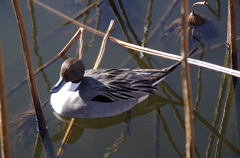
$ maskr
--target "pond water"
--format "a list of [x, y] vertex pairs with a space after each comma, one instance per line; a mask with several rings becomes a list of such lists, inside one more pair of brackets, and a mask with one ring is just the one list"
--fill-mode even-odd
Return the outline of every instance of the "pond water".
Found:
[[[154, 95], [150, 95], [145, 101], [135, 106], [131, 111], [130, 125], [126, 123], [127, 113], [112, 117], [96, 119], [78, 119], [61, 157], [85, 157], [89, 158], [96, 157], [136, 157], [140, 158], [153, 157], [185, 157], [185, 137], [183, 103], [181, 76], [181, 68], [179, 67], [174, 72], [158, 85]], [[239, 87], [238, 83], [233, 88], [231, 77], [215, 71], [191, 65], [191, 74], [192, 96], [194, 111], [195, 151], [196, 157], [240, 157], [240, 140]], [[110, 36], [134, 44], [141, 45], [145, 41], [145, 46], [153, 49], [179, 55], [181, 51], [181, 41], [177, 40], [179, 35], [173, 36], [169, 39], [165, 30], [172, 22], [180, 17], [180, 10], [181, 4], [178, 0], [168, 1], [155, 0], [143, 1], [118, 0], [113, 1], [102, 0], [81, 16], [78, 21], [98, 30], [105, 32], [111, 20], [115, 20], [115, 27]], [[12, 88], [21, 82], [26, 76], [19, 33], [11, 1], [7, 0], [0, 0], [0, 37], [4, 60], [7, 92], [9, 95], [7, 99], [10, 125], [11, 157], [47, 157], [44, 149], [35, 145], [37, 138], [37, 127], [34, 117], [25, 119], [27, 109], [32, 106], [27, 83], [12, 92]], [[32, 57], [34, 69], [38, 68], [58, 54], [71, 38], [79, 27], [72, 23], [66, 24], [67, 20], [36, 4], [28, 1], [20, 1]], [[210, 1], [210, 8], [199, 4], [195, 8], [195, 12], [211, 19], [216, 28], [207, 33], [212, 35], [210, 39], [206, 36], [199, 33], [198, 41], [191, 39], [192, 48], [196, 45], [201, 45], [198, 51], [193, 58], [219, 65], [225, 66], [227, 48], [225, 43], [227, 35], [227, 0]], [[171, 65], [174, 61], [150, 55], [141, 54], [118, 45], [109, 40], [107, 43], [105, 53], [99, 67], [104, 68], [152, 68], [161, 69]], [[64, 56], [36, 75], [36, 79], [41, 102], [43, 103], [49, 99], [50, 95], [49, 89], [58, 81], [60, 67], [63, 61], [71, 57], [75, 57], [78, 49], [78, 44], [76, 42]], [[56, 154], [69, 124], [70, 118], [62, 117], [54, 112], [48, 102], [43, 109], [54, 154]], [[90, 0], [70, 0], [54, 1], [40, 0], [46, 5], [70, 17], [75, 18], [90, 4], [94, 2]], [[83, 61], [87, 70], [93, 68], [96, 59], [102, 42], [102, 37], [86, 30], [85, 39]], [[167, 19], [161, 23], [162, 27], [154, 31], [173, 2], [177, 4]], [[236, 11], [237, 25], [237, 37], [240, 37], [240, 12], [238, 7]], [[198, 1], [189, 0], [189, 11], [192, 4]], [[203, 45], [207, 51], [202, 54]], [[240, 50], [240, 42], [236, 43]], [[218, 32], [216, 37], [213, 37], [215, 32]], [[206, 26], [205, 29], [211, 30]]]

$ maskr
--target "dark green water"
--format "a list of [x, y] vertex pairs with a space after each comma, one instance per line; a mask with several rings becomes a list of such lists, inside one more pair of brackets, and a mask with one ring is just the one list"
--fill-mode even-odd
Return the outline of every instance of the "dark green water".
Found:
[[[146, 100], [132, 109], [132, 119], [129, 126], [125, 122], [127, 115], [126, 113], [109, 118], [93, 119], [78, 119], [62, 157], [82, 157], [86, 158], [99, 157], [136, 157], [140, 158], [155, 157], [185, 157], [185, 140], [181, 74], [181, 69], [177, 68], [172, 74], [159, 84], [156, 94], [151, 96]], [[191, 65], [192, 92], [194, 109], [195, 147], [196, 157], [240, 157], [240, 149], [239, 120], [240, 120], [239, 83], [235, 89], [231, 87], [231, 78], [219, 72]], [[27, 83], [14, 92], [10, 90], [27, 76], [23, 60], [22, 49], [17, 25], [11, 2], [7, 0], [0, 0], [0, 37], [4, 58], [7, 92], [12, 93], [8, 98], [8, 105], [9, 115], [18, 117], [10, 117], [11, 153], [12, 157], [32, 157], [33, 153], [40, 153], [40, 157], [46, 157], [45, 150], [35, 146], [37, 135], [37, 128], [34, 118], [28, 121], [20, 128], [14, 128], [21, 119], [23, 111], [32, 103]], [[104, 0], [84, 14], [78, 21], [98, 30], [105, 32], [111, 20], [115, 20], [115, 28], [111, 36], [130, 43], [141, 45], [147, 35], [151, 34], [161, 18], [166, 12], [171, 2], [166, 0], [139, 1], [120, 0], [110, 1]], [[27, 31], [34, 67], [36, 69], [58, 54], [77, 30], [78, 26], [71, 23], [64, 25], [67, 21], [36, 4], [28, 1], [21, 1], [21, 7]], [[196, 6], [195, 11], [212, 20], [218, 31], [218, 36], [213, 39], [202, 39], [201, 41], [207, 51], [212, 46], [223, 44], [220, 48], [208, 51], [203, 54], [199, 53], [192, 57], [198, 59], [222, 66], [224, 65], [227, 48], [225, 44], [227, 31], [227, 0], [210, 1], [211, 10], [205, 6]], [[153, 67], [159, 69], [169, 66], [176, 61], [169, 60], [149, 55], [142, 56], [138, 53], [124, 48], [108, 40], [104, 55], [99, 68], [144, 68]], [[61, 63], [67, 58], [75, 56], [79, 45], [75, 43], [66, 55], [41, 72], [36, 76], [41, 102], [45, 102], [50, 96], [49, 90], [57, 82]], [[173, 37], [169, 40], [161, 40], [161, 36], [165, 33], [164, 28], [170, 25], [175, 19], [180, 18], [180, 1], [163, 25], [146, 43], [146, 47], [179, 55], [181, 48], [181, 42]], [[54, 152], [56, 154], [68, 125], [69, 119], [54, 115], [51, 107], [48, 103], [43, 110]], [[93, 68], [102, 41], [102, 37], [86, 31], [85, 36], [85, 44], [83, 60], [87, 69]], [[73, 0], [53, 1], [42, 0], [41, 2], [70, 17], [75, 17], [89, 4], [93, 2], [89, 0], [77, 3]], [[240, 37], [240, 12], [237, 8], [236, 14], [237, 22], [237, 37]], [[197, 1], [189, 0], [189, 7]], [[200, 43], [191, 41], [193, 46]], [[240, 50], [240, 41], [237, 46]], [[156, 112], [159, 107], [160, 113]]]

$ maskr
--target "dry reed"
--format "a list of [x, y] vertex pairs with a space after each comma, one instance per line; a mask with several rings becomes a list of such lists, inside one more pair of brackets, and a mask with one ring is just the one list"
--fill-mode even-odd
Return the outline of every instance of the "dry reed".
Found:
[[235, 11], [236, 13], [235, 4], [235, 0], [228, 0], [228, 14], [227, 31], [227, 45], [229, 46], [229, 50], [231, 55], [231, 61], [232, 69], [238, 70], [238, 65], [237, 50], [236, 33], [236, 18]]
[[96, 61], [94, 66], [93, 69], [97, 69], [103, 56], [105, 49], [106, 43], [110, 33], [113, 29], [114, 25], [114, 20], [111, 20], [111, 21], [108, 28], [106, 33], [103, 39], [99, 53], [99, 54]]
[[37, 122], [39, 131], [42, 137], [42, 139], [47, 131], [47, 128], [45, 122], [44, 116], [42, 111], [38, 93], [37, 86], [35, 78], [33, 66], [31, 58], [30, 50], [28, 42], [26, 30], [25, 28], [21, 10], [18, 0], [12, 0], [12, 2], [18, 25], [23, 49], [23, 53], [26, 69], [28, 75], [29, 87], [31, 95], [34, 105], [36, 117]]
[[72, 118], [70, 122], [66, 132], [63, 138], [60, 146], [56, 155], [56, 157], [61, 157], [64, 151], [64, 148], [72, 132], [74, 125], [75, 121], [76, 123], [76, 118]]
[[195, 153], [194, 144], [194, 131], [193, 118], [192, 99], [191, 85], [190, 74], [189, 64], [187, 63], [188, 51], [189, 44], [188, 46], [189, 39], [188, 41], [188, 24], [187, 20], [188, 16], [188, 0], [182, 0], [182, 6], [181, 10], [182, 14], [182, 35], [183, 33], [182, 40], [182, 49], [181, 54], [183, 58], [182, 65], [182, 87], [184, 102], [184, 108], [185, 122], [186, 142], [186, 158], [194, 158]]
[[9, 135], [8, 118], [8, 110], [7, 105], [6, 92], [6, 88], [4, 72], [4, 66], [1, 43], [0, 44], [0, 88], [1, 86], [0, 91], [0, 130], [1, 144], [1, 148], [2, 158], [10, 158], [10, 144]]
[[80, 28], [81, 32], [79, 40], [79, 45], [78, 58], [81, 59], [82, 59], [82, 57], [84, 49], [84, 43], [85, 29], [84, 28]]

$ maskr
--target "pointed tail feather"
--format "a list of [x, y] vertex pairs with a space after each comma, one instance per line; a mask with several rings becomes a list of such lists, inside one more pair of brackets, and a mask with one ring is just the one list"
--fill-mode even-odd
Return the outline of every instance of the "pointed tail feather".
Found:
[[[167, 70], [171, 72], [172, 71], [182, 63], [182, 60], [174, 64], [166, 69]], [[188, 55], [189, 58], [194, 52], [196, 52], [196, 51], [199, 47], [200, 46], [196, 46]]]
[[[155, 86], [160, 82], [167, 76], [177, 67], [181, 64], [182, 60], [178, 62], [169, 67], [164, 69], [165, 73], [160, 73], [160, 74], [156, 79], [152, 80], [152, 85]], [[189, 58], [194, 52], [196, 52], [196, 51], [199, 47], [200, 46], [196, 46], [188, 55]]]

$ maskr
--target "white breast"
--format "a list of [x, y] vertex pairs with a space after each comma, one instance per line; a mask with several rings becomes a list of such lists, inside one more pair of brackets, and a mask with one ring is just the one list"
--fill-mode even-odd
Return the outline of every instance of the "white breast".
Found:
[[50, 103], [55, 111], [60, 114], [62, 113], [62, 109], [66, 102], [69, 98], [69, 97], [75, 93], [76, 93], [76, 89], [77, 89], [81, 82], [80, 83], [76, 83], [68, 82], [56, 93], [52, 93], [50, 100]]

